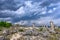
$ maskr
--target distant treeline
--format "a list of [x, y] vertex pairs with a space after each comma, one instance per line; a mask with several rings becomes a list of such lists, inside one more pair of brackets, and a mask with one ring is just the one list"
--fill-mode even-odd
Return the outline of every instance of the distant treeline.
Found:
[[13, 25], [12, 24], [5, 21], [4, 23], [4, 21], [0, 21], [0, 27], [4, 27], [9, 28], [9, 27]]

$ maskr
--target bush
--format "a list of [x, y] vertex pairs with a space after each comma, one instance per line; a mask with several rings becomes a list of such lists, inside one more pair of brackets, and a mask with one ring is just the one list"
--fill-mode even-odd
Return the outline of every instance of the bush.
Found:
[[0, 31], [2, 31], [1, 28]]
[[23, 32], [24, 30], [23, 29], [19, 29], [19, 32]]
[[12, 26], [12, 24], [7, 22], [0, 21], [0, 27], [10, 28], [8, 27]]
[[43, 28], [39, 28], [39, 31], [43, 31]]

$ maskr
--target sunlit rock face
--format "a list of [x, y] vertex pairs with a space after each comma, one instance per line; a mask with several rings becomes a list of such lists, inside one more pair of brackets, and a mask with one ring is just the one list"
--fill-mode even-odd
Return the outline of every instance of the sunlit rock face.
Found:
[[4, 40], [4, 37], [2, 36], [0, 36], [0, 40]]
[[26, 34], [22, 34], [27, 36], [29, 36], [27, 35], [32, 36], [38, 36], [39, 33], [36, 29], [34, 23], [32, 27], [31, 28], [33, 29], [29, 29], [24, 32]]
[[16, 40], [22, 36], [23, 35], [21, 35], [17, 33], [16, 33], [14, 34], [13, 34], [11, 39], [9, 40]]
[[3, 33], [5, 36], [10, 34], [10, 32], [7, 28], [6, 30], [3, 30]]
[[53, 29], [55, 29], [53, 21], [50, 21], [50, 26], [51, 26], [49, 31], [55, 33], [55, 30]]
[[50, 22], [51, 30], [54, 31], [54, 24], [51, 20]]
[[27, 30], [27, 31], [23, 33], [26, 33], [22, 35], [26, 35], [25, 36], [27, 35], [32, 36], [38, 36], [39, 32], [34, 30]]

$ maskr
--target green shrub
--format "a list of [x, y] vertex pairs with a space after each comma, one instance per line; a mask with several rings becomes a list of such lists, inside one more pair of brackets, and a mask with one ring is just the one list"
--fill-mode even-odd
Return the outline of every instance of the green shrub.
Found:
[[39, 31], [43, 31], [43, 28], [39, 28]]
[[19, 32], [23, 32], [24, 30], [23, 29], [19, 29]]
[[2, 31], [1, 28], [0, 31]]
[[0, 21], [0, 29], [1, 27], [10, 28], [8, 27], [12, 26], [12, 24], [7, 22]]

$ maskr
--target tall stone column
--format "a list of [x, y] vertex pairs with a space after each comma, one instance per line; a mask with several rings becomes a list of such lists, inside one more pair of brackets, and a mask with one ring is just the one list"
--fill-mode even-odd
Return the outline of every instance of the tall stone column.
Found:
[[33, 27], [34, 29], [35, 25], [33, 22]]
[[50, 21], [51, 30], [54, 31], [54, 25], [52, 21]]
[[33, 27], [32, 25], [33, 30], [35, 30], [35, 23], [33, 23]]

